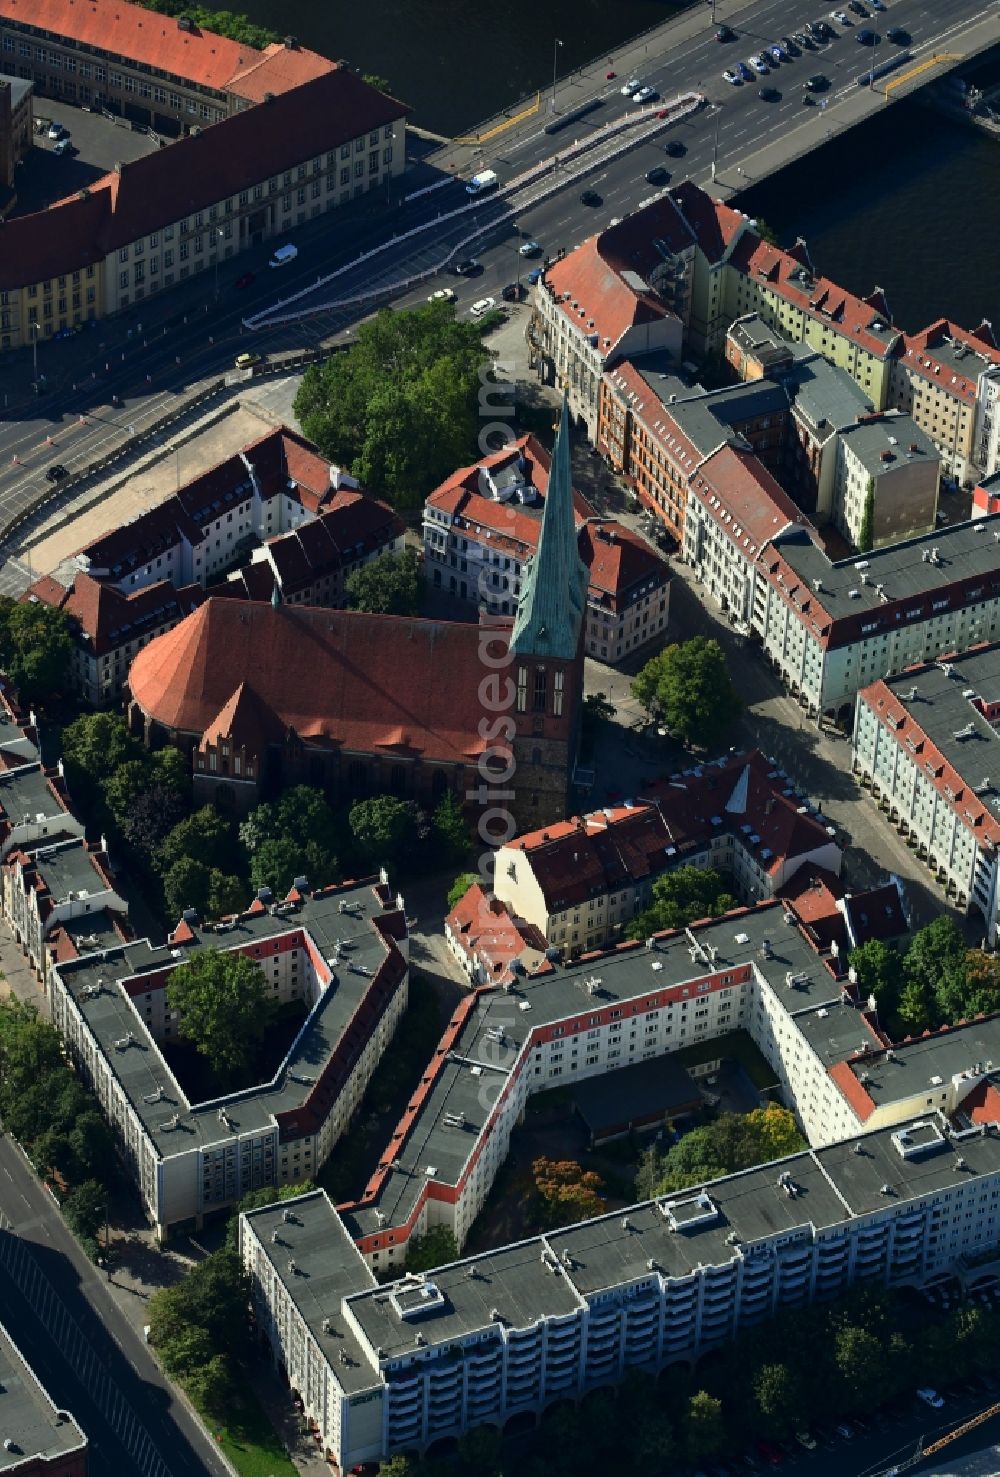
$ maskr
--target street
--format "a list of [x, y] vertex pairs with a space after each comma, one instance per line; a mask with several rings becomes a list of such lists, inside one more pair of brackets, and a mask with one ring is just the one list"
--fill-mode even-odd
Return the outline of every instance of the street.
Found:
[[0, 1137], [0, 1260], [4, 1286], [2, 1321], [31, 1363], [56, 1406], [68, 1408], [90, 1438], [90, 1477], [193, 1477], [194, 1473], [222, 1477], [230, 1471], [184, 1402], [161, 1373], [136, 1328], [121, 1313], [106, 1286], [103, 1274], [89, 1262], [15, 1144], [5, 1136]]

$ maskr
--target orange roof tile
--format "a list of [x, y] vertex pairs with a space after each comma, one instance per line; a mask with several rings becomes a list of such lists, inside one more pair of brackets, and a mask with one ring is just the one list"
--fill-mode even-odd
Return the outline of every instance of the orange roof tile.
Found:
[[228, 80], [227, 91], [256, 103], [262, 102], [268, 93], [275, 95], [299, 86], [303, 83], [335, 69], [336, 64], [320, 54], [298, 46], [277, 43], [269, 46], [262, 54], [258, 53], [247, 67], [237, 72]]

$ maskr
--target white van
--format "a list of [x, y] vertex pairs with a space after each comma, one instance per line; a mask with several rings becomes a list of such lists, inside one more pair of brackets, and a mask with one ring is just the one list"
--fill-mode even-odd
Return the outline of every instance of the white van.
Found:
[[473, 176], [466, 186], [466, 192], [473, 196], [482, 194], [497, 189], [499, 182], [497, 174], [492, 170], [485, 170]]
[[282, 267], [294, 261], [298, 254], [298, 248], [292, 244], [285, 244], [276, 249], [269, 261], [269, 267], [274, 268]]

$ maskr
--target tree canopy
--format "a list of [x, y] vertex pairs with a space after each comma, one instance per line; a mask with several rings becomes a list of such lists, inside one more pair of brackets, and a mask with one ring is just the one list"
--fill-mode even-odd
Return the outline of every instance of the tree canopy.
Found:
[[234, 1353], [245, 1344], [250, 1291], [249, 1280], [237, 1251], [229, 1244], [195, 1264], [178, 1284], [155, 1291], [148, 1305], [150, 1337], [166, 1369], [185, 1386], [195, 1403], [214, 1417], [225, 1413], [232, 1399], [236, 1384]]
[[68, 618], [62, 610], [39, 601], [18, 602], [4, 595], [0, 599], [0, 667], [7, 675], [24, 701], [42, 700], [60, 690], [65, 684], [73, 648]]
[[241, 13], [224, 10], [214, 10], [198, 4], [189, 4], [187, 0], [138, 0], [139, 4], [152, 11], [174, 17], [183, 15], [189, 17], [196, 26], [260, 50], [281, 40], [281, 35], [270, 28], [257, 24]]
[[800, 1151], [807, 1146], [790, 1111], [774, 1104], [744, 1114], [722, 1113], [706, 1125], [690, 1129], [664, 1156], [654, 1148], [647, 1151], [641, 1162], [637, 1190], [642, 1195], [651, 1196], [679, 1190], [694, 1184], [738, 1172]]
[[472, 839], [470, 829], [459, 799], [450, 789], [443, 795], [432, 815], [429, 841], [433, 849], [435, 862], [441, 864], [457, 864], [468, 856]]
[[267, 886], [275, 896], [285, 897], [297, 877], [306, 877], [313, 889], [339, 881], [340, 873], [337, 857], [343, 839], [342, 828], [321, 791], [306, 784], [288, 789], [276, 802], [258, 805], [239, 827], [240, 839], [250, 858], [250, 880], [254, 891]]
[[480, 878], [477, 873], [469, 872], [463, 872], [457, 876], [447, 895], [447, 904], [449, 913], [455, 908], [471, 887], [480, 882]]
[[295, 412], [305, 432], [331, 460], [348, 467], [367, 489], [400, 507], [419, 507], [429, 492], [459, 467], [475, 459], [479, 421], [480, 371], [490, 362], [476, 325], [457, 321], [453, 313], [442, 312], [433, 304], [400, 311], [385, 309], [358, 328], [353, 347], [307, 369], [295, 401]]
[[633, 694], [652, 716], [660, 718], [673, 735], [686, 744], [709, 749], [719, 747], [728, 737], [742, 706], [730, 679], [723, 651], [716, 641], [699, 636], [681, 644], [667, 646], [647, 663], [632, 682]]
[[422, 604], [424, 582], [417, 553], [408, 547], [400, 556], [387, 551], [357, 568], [346, 580], [345, 589], [353, 609], [367, 613], [411, 616], [419, 614]]
[[604, 1184], [600, 1176], [594, 1171], [585, 1171], [578, 1162], [572, 1160], [556, 1161], [543, 1156], [532, 1162], [532, 1174], [535, 1191], [539, 1201], [542, 1219], [547, 1226], [558, 1226], [600, 1214], [604, 1208], [603, 1198]]
[[406, 1260], [406, 1271], [411, 1272], [425, 1271], [458, 1260], [459, 1252], [454, 1233], [444, 1225], [431, 1228], [421, 1236], [411, 1237], [407, 1245]]
[[380, 795], [353, 803], [349, 813], [349, 823], [352, 834], [370, 864], [374, 866], [389, 865], [403, 861], [413, 851], [419, 838], [420, 818], [417, 808], [413, 803], [388, 795]]
[[653, 883], [651, 903], [629, 926], [629, 937], [636, 939], [644, 939], [661, 930], [682, 928], [694, 921], [717, 916], [738, 906], [737, 899], [727, 891], [723, 877], [714, 870], [685, 865], [663, 875]]
[[243, 955], [205, 950], [194, 955], [170, 974], [166, 990], [168, 1005], [180, 1013], [179, 1033], [208, 1058], [222, 1077], [231, 1080], [250, 1069], [275, 1013], [275, 1006], [260, 965]]

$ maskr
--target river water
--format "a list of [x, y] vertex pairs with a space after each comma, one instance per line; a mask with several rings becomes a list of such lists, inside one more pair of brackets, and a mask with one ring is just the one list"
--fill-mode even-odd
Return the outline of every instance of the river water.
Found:
[[[911, 100], [897, 104], [744, 195], [740, 207], [767, 220], [784, 245], [803, 235], [818, 270], [852, 291], [866, 295], [875, 284], [885, 288], [895, 323], [913, 332], [941, 315], [973, 329], [985, 315], [1000, 329], [1000, 277], [996, 242], [1000, 241], [1000, 144]], [[632, 36], [666, 19], [672, 0], [502, 0], [494, 14], [483, 0], [375, 0], [347, 5], [344, 0], [231, 0], [232, 7], [320, 52], [387, 79], [393, 92], [412, 106], [414, 123], [453, 136], [551, 83], [554, 54], [561, 75], [613, 51]]]

